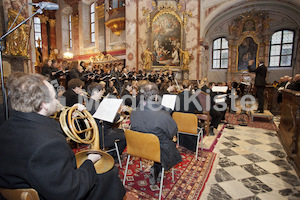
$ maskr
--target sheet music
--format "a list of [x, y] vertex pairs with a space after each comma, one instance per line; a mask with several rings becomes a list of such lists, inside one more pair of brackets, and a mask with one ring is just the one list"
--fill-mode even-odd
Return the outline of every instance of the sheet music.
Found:
[[225, 102], [227, 94], [223, 94], [221, 95], [217, 95], [214, 100], [215, 102], [215, 103], [219, 104], [217, 103], [221, 103]]
[[174, 110], [175, 105], [176, 101], [176, 99], [177, 95], [172, 95], [164, 94], [162, 100], [161, 105], [171, 109]]
[[225, 92], [223, 93], [227, 92], [228, 88], [228, 86], [213, 86], [212, 88], [212, 92]]
[[118, 110], [120, 107], [123, 101], [123, 99], [114, 99], [107, 98], [103, 99], [98, 108], [94, 114], [93, 117], [98, 119], [101, 120], [109, 122], [113, 122]]

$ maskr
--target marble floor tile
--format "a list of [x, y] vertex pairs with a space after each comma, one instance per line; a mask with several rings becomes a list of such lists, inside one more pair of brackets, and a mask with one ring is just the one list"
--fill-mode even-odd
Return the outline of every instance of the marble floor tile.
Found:
[[228, 172], [231, 176], [238, 180], [245, 178], [251, 177], [254, 176], [243, 168], [239, 166], [233, 166], [231, 167], [227, 167], [223, 169]]
[[234, 199], [239, 199], [247, 197], [252, 196], [255, 194], [252, 192], [240, 182], [236, 180], [232, 180], [234, 181], [230, 181], [219, 183], [219, 184], [225, 191], [228, 195], [229, 195]]
[[286, 158], [286, 154], [284, 152], [277, 150], [273, 150], [268, 152], [280, 158]]
[[251, 163], [253, 162], [251, 161], [243, 156], [244, 155], [237, 155], [235, 156], [230, 156], [229, 159], [238, 165], [252, 164]]
[[277, 143], [269, 143], [271, 144], [267, 144], [272, 147], [274, 147], [272, 148], [279, 150], [277, 149], [282, 149], [283, 148], [281, 144]]
[[256, 176], [256, 178], [257, 178], [264, 183], [270, 187], [274, 190], [279, 191], [277, 190], [282, 190], [288, 188], [292, 187], [291, 186], [291, 185], [282, 180], [276, 176], [272, 174], [265, 174], [267, 175]]
[[277, 192], [273, 191], [270, 192], [264, 193], [263, 193], [256, 195], [259, 199], [264, 200], [283, 200], [287, 198], [282, 198], [284, 197]]
[[244, 185], [246, 187], [250, 190], [255, 194], [263, 193], [272, 191], [272, 187], [271, 189], [268, 185], [265, 184], [255, 177], [249, 177], [251, 178], [247, 178], [240, 180]]
[[264, 144], [260, 144], [262, 145], [257, 145], [255, 146], [263, 151], [267, 151], [278, 150], [276, 149], [271, 146]]
[[279, 192], [282, 196], [286, 197], [290, 197], [288, 198], [291, 199], [295, 198], [300, 199], [300, 191], [296, 189], [292, 188], [288, 188], [286, 189], [280, 190]]
[[273, 163], [286, 170], [292, 170], [293, 169], [291, 165], [285, 160], [279, 159], [281, 160], [277, 160], [271, 161]]
[[222, 182], [227, 181], [234, 180], [236, 179], [232, 177], [228, 172], [223, 169], [225, 168], [220, 168], [222, 169], [217, 169], [215, 176], [216, 181], [218, 182]]
[[234, 136], [226, 136], [225, 138], [231, 141], [240, 140], [240, 139]]
[[277, 137], [277, 133], [275, 132], [265, 132], [263, 133], [269, 136], [276, 137]]
[[211, 186], [209, 196], [208, 194], [207, 200], [214, 200], [218, 199], [227, 200], [232, 200], [232, 197], [227, 194], [225, 190], [221, 187], [220, 186], [219, 184], [215, 184]]
[[251, 152], [242, 147], [235, 147], [230, 149], [241, 155], [250, 154]]
[[276, 173], [280, 172], [285, 171], [285, 169], [277, 165], [272, 163], [273, 162], [260, 162], [255, 164], [267, 171], [271, 173]]
[[238, 147], [240, 145], [235, 144], [235, 143], [231, 141], [229, 142], [222, 142], [222, 144], [228, 148]]
[[257, 145], [262, 143], [257, 141], [258, 140], [252, 139], [250, 140], [244, 140], [247, 142], [253, 145]]
[[280, 178], [288, 183], [293, 186], [299, 186], [300, 184], [298, 177], [293, 174], [290, 173], [286, 171], [282, 172], [276, 173], [274, 173], [274, 175]]
[[278, 157], [272, 154], [267, 151], [262, 151], [261, 149], [255, 148], [251, 148], [248, 150], [255, 154], [264, 159], [265, 160], [270, 161], [279, 159], [278, 158]]
[[237, 140], [239, 141], [235, 141], [233, 142], [243, 148], [247, 149], [252, 146], [250, 143], [246, 142], [243, 140]]
[[227, 167], [234, 166], [238, 165], [236, 163], [231, 161], [231, 160], [226, 157], [223, 157], [219, 159], [219, 161], [218, 165], [219, 165], [224, 168]]
[[220, 149], [220, 153], [224, 154], [226, 156], [231, 156], [238, 155], [238, 154], [230, 149]]
[[243, 168], [254, 176], [264, 175], [265, 174], [269, 174], [269, 172], [268, 172], [255, 164], [248, 164], [246, 165], [241, 165], [242, 169]]
[[253, 163], [266, 161], [266, 160], [255, 154], [247, 154], [242, 156], [244, 156], [244, 157], [253, 162]]

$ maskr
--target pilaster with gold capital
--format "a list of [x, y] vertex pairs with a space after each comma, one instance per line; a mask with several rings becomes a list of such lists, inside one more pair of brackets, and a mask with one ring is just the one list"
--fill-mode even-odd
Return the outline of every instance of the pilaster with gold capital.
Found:
[[50, 18], [44, 15], [40, 15], [39, 17], [40, 19], [42, 24], [46, 24], [49, 19]]
[[56, 21], [55, 19], [49, 19], [48, 22], [49, 20], [50, 28], [50, 37], [49, 35], [50, 39], [50, 48], [51, 50], [56, 49], [56, 29], [55, 25]]
[[49, 20], [50, 27], [55, 27], [56, 21], [55, 19], [49, 19], [48, 22]]

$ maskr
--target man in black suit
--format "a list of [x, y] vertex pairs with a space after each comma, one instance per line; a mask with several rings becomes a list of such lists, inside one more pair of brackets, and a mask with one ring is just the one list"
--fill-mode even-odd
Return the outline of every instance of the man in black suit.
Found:
[[256, 69], [254, 65], [253, 67], [254, 60], [251, 60], [250, 59], [248, 68], [249, 72], [254, 72], [256, 73], [254, 86], [256, 87], [256, 95], [258, 99], [258, 109], [255, 111], [258, 113], [263, 113], [264, 111], [264, 93], [266, 82], [265, 77], [266, 79], [267, 70], [266, 66], [264, 64], [263, 60], [259, 60], [259, 65]]
[[118, 200], [123, 198], [125, 194], [125, 190], [118, 176], [118, 170], [115, 166], [109, 171], [103, 174], [97, 174], [93, 164], [101, 158], [98, 154], [89, 154], [87, 158], [77, 170], [75, 155], [68, 145], [59, 123], [49, 117], [56, 112], [58, 100], [55, 97], [56, 93], [52, 85], [46, 81], [44, 77], [38, 74], [32, 75], [27, 74], [12, 81], [8, 86], [10, 93], [10, 100], [13, 111], [10, 118], [0, 128], [0, 133], [2, 133], [0, 139], [0, 158], [1, 162], [0, 169], [0, 187], [13, 189], [18, 188], [34, 188], [38, 193], [40, 199], [54, 199], [58, 200], [73, 199], [113, 199]]

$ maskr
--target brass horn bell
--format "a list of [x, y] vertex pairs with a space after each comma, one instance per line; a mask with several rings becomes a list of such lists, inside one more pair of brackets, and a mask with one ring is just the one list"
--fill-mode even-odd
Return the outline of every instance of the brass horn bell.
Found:
[[88, 154], [97, 153], [101, 155], [101, 159], [94, 163], [95, 169], [98, 174], [104, 173], [108, 171], [113, 168], [114, 164], [114, 160], [112, 156], [105, 152], [101, 150], [100, 151], [99, 134], [98, 127], [93, 117], [87, 110], [79, 111], [76, 106], [70, 107], [63, 110], [60, 115], [59, 120], [62, 128], [65, 133], [69, 138], [78, 143], [90, 144], [91, 146], [89, 150], [81, 151], [75, 154], [76, 159], [77, 167], [80, 167], [83, 162], [87, 159]]

